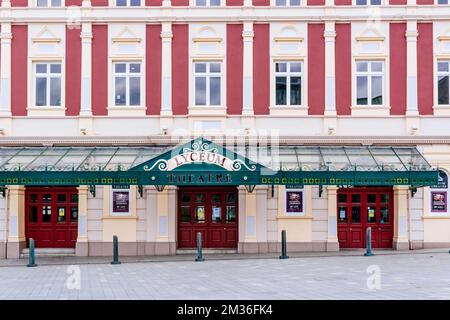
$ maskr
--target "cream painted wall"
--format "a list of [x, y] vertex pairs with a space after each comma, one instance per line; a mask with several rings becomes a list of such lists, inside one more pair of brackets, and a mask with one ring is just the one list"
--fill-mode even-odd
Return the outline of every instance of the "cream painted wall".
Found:
[[96, 197], [94, 198], [92, 194], [88, 191], [88, 204], [87, 223], [87, 227], [88, 241], [102, 241], [103, 237], [103, 219], [102, 221], [103, 213], [103, 197], [104, 191], [102, 186], [98, 186], [96, 189]]
[[327, 240], [328, 230], [328, 213], [327, 192], [326, 187], [323, 187], [323, 192], [321, 197], [319, 197], [319, 187], [313, 185], [312, 190], [312, 213], [313, 217], [312, 228], [312, 241], [320, 241], [322, 242]]
[[7, 229], [7, 210], [4, 206], [8, 204], [7, 203], [6, 199], [0, 196], [0, 241], [2, 242], [6, 240], [7, 238], [7, 233], [6, 235]]
[[417, 192], [414, 196], [409, 198], [409, 241], [418, 241], [420, 242], [424, 240], [424, 222], [423, 218], [424, 198], [424, 188], [418, 188]]
[[130, 214], [126, 216], [112, 216], [110, 206], [111, 186], [104, 186], [103, 189], [103, 241], [110, 242], [114, 235], [118, 236], [120, 242], [136, 242], [137, 238], [137, 222], [136, 207], [137, 203], [136, 190], [136, 186], [130, 186]]
[[136, 237], [137, 241], [146, 241], [147, 234], [146, 229], [147, 225], [146, 198], [146, 192], [143, 192], [143, 196], [141, 198], [138, 192], [137, 194], [137, 198], [136, 213], [137, 217], [136, 232], [137, 232]]
[[269, 187], [267, 195], [267, 242], [273, 242], [278, 241], [278, 226], [277, 222], [278, 208], [278, 186], [274, 186], [273, 198], [272, 195], [272, 187]]
[[290, 216], [285, 214], [285, 192], [286, 188], [283, 186], [278, 186], [278, 213], [277, 217], [278, 225], [278, 234], [277, 239], [281, 242], [281, 231], [286, 229], [286, 234], [287, 242], [312, 242], [313, 207], [313, 203], [312, 202], [313, 194], [311, 186], [305, 186], [303, 189], [303, 209], [304, 213], [302, 215]]
[[443, 218], [437, 217], [425, 217], [424, 220], [424, 240], [425, 244], [428, 243], [450, 243], [450, 217], [444, 217]]

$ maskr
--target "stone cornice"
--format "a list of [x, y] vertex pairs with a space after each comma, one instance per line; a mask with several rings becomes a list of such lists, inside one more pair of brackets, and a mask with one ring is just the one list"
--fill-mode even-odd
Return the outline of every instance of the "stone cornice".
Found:
[[[0, 147], [5, 146], [88, 146], [113, 146], [136, 145], [158, 145], [162, 144], [173, 145], [190, 139], [193, 137], [185, 137], [181, 138], [177, 137], [173, 138], [169, 136], [156, 136], [126, 137], [115, 137], [111, 136], [95, 137], [50, 137], [46, 138], [26, 137], [4, 137], [0, 138]], [[382, 137], [356, 136], [350, 137], [346, 136], [320, 137], [314, 136], [310, 137], [306, 136], [301, 137], [287, 136], [279, 137], [279, 145], [420, 145], [443, 144], [450, 144], [450, 136], [399, 137]], [[248, 141], [253, 142], [258, 139], [249, 135], [245, 137], [230, 138], [229, 141], [237, 139], [245, 139]], [[270, 143], [270, 136], [268, 140]]]
[[[5, 7], [0, 8], [0, 22], [26, 23], [31, 22], [53, 22], [68, 23], [75, 18], [81, 22], [105, 23], [110, 22], [139, 22], [143, 23], [200, 21], [207, 22], [219, 21], [226, 22], [251, 21], [366, 21], [374, 18], [371, 10], [366, 7], [352, 6], [314, 6], [286, 7], [223, 7], [214, 8], [196, 7], [151, 7], [129, 8], [105, 7], [80, 7], [79, 12], [79, 17], [74, 17], [74, 13], [66, 8], [52, 8], [45, 11], [41, 8]], [[448, 20], [450, 16], [450, 6], [436, 5], [425, 5], [421, 6], [410, 5], [406, 6], [379, 6], [377, 20], [383, 21], [416, 20]]]

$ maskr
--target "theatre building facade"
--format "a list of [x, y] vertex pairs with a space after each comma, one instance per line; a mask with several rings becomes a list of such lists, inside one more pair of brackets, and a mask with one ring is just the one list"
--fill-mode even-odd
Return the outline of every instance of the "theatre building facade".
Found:
[[215, 252], [264, 253], [281, 251], [281, 232], [285, 229], [289, 252], [359, 249], [366, 247], [366, 232], [370, 226], [372, 248], [404, 250], [450, 247], [450, 220], [448, 175], [450, 171], [450, 7], [447, 0], [34, 0], [2, 0], [0, 14], [0, 258], [19, 258], [29, 247], [31, 238], [40, 252], [86, 256], [111, 256], [113, 236], [118, 236], [120, 255], [171, 255], [193, 252], [199, 232], [205, 249]]

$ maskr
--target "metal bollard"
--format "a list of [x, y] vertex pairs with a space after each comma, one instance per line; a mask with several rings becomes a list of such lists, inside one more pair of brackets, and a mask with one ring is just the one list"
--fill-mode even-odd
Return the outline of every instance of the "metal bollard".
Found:
[[36, 267], [37, 265], [35, 262], [35, 246], [34, 239], [30, 238], [29, 243], [29, 262], [27, 265], [27, 267]]
[[197, 235], [197, 256], [195, 260], [195, 261], [200, 262], [204, 261], [205, 260], [202, 255], [202, 236], [201, 232], [198, 232]]
[[281, 259], [287, 259], [290, 257], [288, 256], [287, 255], [287, 248], [286, 231], [284, 230], [283, 229], [281, 234], [282, 240], [282, 252], [280, 257], [278, 258]]
[[121, 263], [119, 260], [119, 255], [118, 242], [118, 238], [117, 236], [113, 236], [113, 261], [110, 263], [114, 265], [118, 264], [122, 264]]
[[371, 256], [373, 255], [372, 251], [371, 240], [371, 227], [368, 227], [366, 230], [366, 253], [363, 255], [367, 256]]

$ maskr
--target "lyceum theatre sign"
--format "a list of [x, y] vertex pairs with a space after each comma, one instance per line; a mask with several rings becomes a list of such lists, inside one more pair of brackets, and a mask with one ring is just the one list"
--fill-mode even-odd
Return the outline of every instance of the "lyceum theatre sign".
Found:
[[149, 166], [144, 166], [144, 171], [151, 171], [156, 168], [161, 171], [171, 171], [184, 165], [189, 164], [202, 163], [219, 166], [227, 171], [239, 171], [244, 167], [250, 171], [256, 171], [256, 165], [249, 165], [240, 159], [231, 159], [219, 153], [217, 148], [213, 147], [209, 144], [204, 142], [205, 143], [193, 143], [191, 148], [183, 148], [183, 152], [180, 154], [174, 154], [170, 159], [161, 159]]

